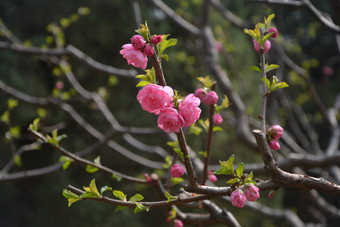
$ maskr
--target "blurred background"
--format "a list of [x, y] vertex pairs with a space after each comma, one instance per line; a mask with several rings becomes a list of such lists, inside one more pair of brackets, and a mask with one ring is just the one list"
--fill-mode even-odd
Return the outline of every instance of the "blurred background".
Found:
[[[46, 47], [55, 46], [48, 26], [54, 23], [61, 27], [64, 43], [73, 45], [99, 62], [119, 68], [132, 69], [119, 53], [123, 44], [130, 42], [130, 38], [135, 34], [136, 25], [132, 8], [133, 0], [80, 0], [69, 1], [33, 0], [0, 0], [0, 18], [10, 31], [27, 46]], [[85, 227], [94, 226], [171, 226], [165, 222], [169, 210], [163, 208], [134, 215], [132, 210], [127, 209], [115, 214], [112, 206], [92, 201], [79, 202], [68, 208], [67, 201], [62, 195], [62, 191], [69, 184], [79, 187], [89, 184], [90, 180], [95, 178], [99, 185], [107, 185], [119, 190], [123, 190], [131, 197], [136, 190], [148, 200], [156, 200], [153, 190], [143, 186], [114, 181], [109, 177], [98, 173], [88, 174], [81, 165], [73, 164], [66, 171], [60, 170], [43, 176], [4, 181], [0, 181], [0, 226], [81, 226]], [[332, 106], [340, 86], [339, 68], [340, 64], [339, 47], [334, 33], [322, 25], [308, 12], [300, 8], [274, 6], [242, 0], [238, 1], [224, 0], [222, 4], [251, 27], [270, 13], [275, 13], [276, 17], [273, 21], [280, 34], [277, 40], [292, 60], [308, 72], [309, 78], [326, 106]], [[54, 96], [66, 101], [76, 107], [88, 121], [104, 132], [109, 131], [109, 125], [96, 113], [94, 105], [81, 99], [57, 68], [33, 55], [22, 54], [0, 48], [0, 79], [7, 84], [30, 95], [40, 97]], [[253, 49], [251, 39], [243, 33], [243, 29], [232, 24], [215, 11], [211, 12], [211, 25], [217, 41], [225, 51], [221, 56], [220, 64], [227, 72], [234, 86], [244, 101], [249, 115], [256, 120], [260, 111], [261, 101], [257, 72], [249, 70], [250, 66], [259, 64], [258, 54]], [[166, 50], [171, 60], [162, 64], [168, 84], [184, 94], [192, 93], [198, 84], [196, 77], [210, 75], [200, 52], [201, 42], [169, 20], [161, 11], [153, 7], [148, 0], [139, 1], [143, 23], [146, 20], [152, 34], [171, 34], [170, 37], [178, 39], [177, 45]], [[53, 106], [41, 107], [19, 101], [18, 105], [10, 112], [10, 124], [2, 119], [0, 123], [0, 169], [4, 167], [12, 155], [11, 150], [32, 142], [34, 138], [26, 130], [28, 126], [35, 118], [40, 117], [44, 126], [52, 126], [59, 125], [61, 133], [67, 134], [68, 138], [62, 141], [61, 145], [73, 152], [82, 150], [94, 143], [95, 139], [83, 131], [67, 114]], [[109, 107], [119, 122], [123, 125], [139, 127], [156, 127], [156, 121], [153, 115], [145, 113], [140, 107], [136, 99], [138, 80], [118, 77], [93, 70], [74, 59], [69, 59], [74, 73], [81, 84], [90, 91], [98, 91], [105, 99]], [[313, 103], [302, 78], [292, 70], [285, 68], [282, 73], [284, 79], [290, 86], [288, 93], [295, 103], [302, 106], [313, 126], [317, 129], [321, 149], [328, 144], [329, 131], [324, 127], [320, 113]], [[211, 164], [218, 164], [218, 160], [225, 160], [232, 154], [236, 155], [236, 161], [251, 162], [261, 162], [260, 157], [248, 151], [247, 147], [238, 140], [232, 125], [225, 121], [222, 126], [224, 131], [215, 135]], [[57, 162], [61, 154], [47, 146], [42, 145], [40, 150], [24, 152], [17, 161], [11, 172], [40, 168]], [[144, 172], [150, 174], [154, 170], [135, 164], [104, 146], [100, 151], [102, 163], [128, 174], [142, 176]], [[292, 188], [280, 191], [272, 200], [268, 199], [266, 193], [260, 194], [263, 198], [260, 202], [279, 209], [283, 208], [298, 212], [300, 204], [301, 191]], [[194, 25], [200, 25], [202, 13], [202, 0], [166, 0], [165, 3]], [[232, 211], [242, 226], [285, 226], [279, 222], [271, 221], [260, 217], [246, 209], [236, 209], [227, 204], [227, 208]], [[311, 1], [318, 9], [328, 13], [337, 25], [340, 21], [339, 1]], [[189, 135], [188, 142], [196, 152], [205, 148], [199, 136]], [[0, 116], [7, 111], [9, 96], [0, 92]], [[172, 150], [157, 138], [144, 137], [140, 140], [149, 144], [162, 146], [165, 150]], [[132, 151], [139, 152], [119, 137], [114, 140]], [[279, 64], [273, 51], [268, 57], [269, 64]], [[281, 108], [275, 112], [278, 118], [286, 118], [285, 109]], [[299, 214], [302, 219], [309, 220], [309, 212], [301, 210]], [[326, 197], [334, 205], [338, 206], [340, 202]], [[283, 119], [281, 123], [289, 132], [289, 127]], [[272, 99], [269, 104], [274, 108], [276, 104]], [[0, 32], [0, 41], [6, 40]], [[61, 89], [56, 88], [58, 83], [63, 85]], [[165, 162], [160, 157], [154, 161]], [[219, 185], [225, 185], [223, 177]], [[203, 117], [208, 112], [203, 108]], [[158, 174], [164, 174], [162, 170], [158, 170]]]

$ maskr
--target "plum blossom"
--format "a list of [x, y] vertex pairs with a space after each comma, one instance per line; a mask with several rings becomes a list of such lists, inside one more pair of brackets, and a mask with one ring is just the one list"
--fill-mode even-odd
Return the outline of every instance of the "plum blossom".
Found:
[[250, 201], [255, 201], [260, 197], [259, 193], [259, 189], [255, 186], [253, 184], [249, 184], [251, 185], [245, 190], [244, 194], [247, 200]]
[[276, 151], [280, 149], [280, 145], [278, 141], [273, 139], [272, 138], [268, 144], [271, 149]]
[[153, 46], [152, 46], [149, 44], [147, 44], [144, 49], [144, 53], [148, 56], [153, 56], [154, 55], [154, 51]]
[[217, 93], [215, 91], [211, 91], [209, 92], [202, 98], [202, 102], [207, 105], [213, 105], [217, 103], [218, 97]]
[[271, 126], [268, 130], [268, 136], [273, 139], [276, 140], [280, 139], [283, 133], [283, 128], [279, 125], [275, 125]]
[[162, 41], [162, 35], [156, 35], [151, 38], [151, 43], [155, 45], [156, 45]]
[[185, 122], [183, 126], [184, 127], [190, 126], [198, 120], [200, 116], [201, 110], [198, 106], [200, 105], [200, 99], [194, 96], [194, 94], [188, 94], [184, 99], [179, 105], [179, 113], [183, 118]]
[[121, 47], [123, 48], [120, 52], [121, 55], [127, 60], [128, 64], [130, 64], [136, 67], [143, 68], [141, 69], [145, 70], [147, 63], [148, 60], [146, 55], [141, 51], [134, 48], [132, 44], [126, 44]]
[[197, 88], [195, 91], [195, 96], [202, 100], [202, 98], [206, 95], [206, 91], [202, 88]]
[[142, 36], [140, 35], [136, 35], [131, 38], [131, 43], [134, 48], [138, 50], [139, 50], [144, 47], [144, 46], [146, 43], [146, 42]]
[[156, 114], [156, 115], [160, 114], [161, 110], [167, 107], [170, 107], [173, 100], [174, 93], [172, 88], [167, 86], [163, 87], [155, 84], [149, 84], [142, 88], [138, 93], [137, 98], [137, 99], [145, 111]]
[[185, 170], [183, 166], [181, 165], [176, 164], [172, 166], [170, 172], [172, 177], [180, 177], [184, 174]]
[[246, 199], [246, 198], [243, 192], [239, 189], [236, 190], [232, 192], [230, 197], [232, 205], [236, 207], [241, 208], [244, 206]]
[[183, 127], [184, 123], [185, 123], [183, 117], [179, 114], [177, 110], [171, 107], [167, 107], [167, 108], [162, 109], [161, 113], [158, 118], [157, 123], [159, 128], [168, 133], [175, 132], [179, 132], [181, 127]]
[[268, 31], [268, 33], [274, 33], [270, 36], [273, 38], [276, 38], [278, 35], [278, 31], [275, 27], [271, 27]]
[[[271, 42], [268, 40], [266, 40], [264, 44], [264, 52], [267, 53], [271, 47]], [[253, 38], [254, 49], [258, 52], [260, 52], [261, 49], [259, 43], [254, 39]]]
[[178, 219], [175, 219], [174, 222], [174, 227], [183, 227], [184, 226], [182, 221]]
[[223, 120], [220, 114], [214, 114], [213, 116], [213, 120], [214, 124], [219, 125], [223, 122]]

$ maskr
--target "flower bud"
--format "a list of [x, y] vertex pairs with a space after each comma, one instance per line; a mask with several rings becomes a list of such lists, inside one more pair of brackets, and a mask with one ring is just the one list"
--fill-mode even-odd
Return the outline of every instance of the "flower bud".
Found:
[[274, 125], [268, 129], [268, 136], [273, 139], [276, 140], [280, 139], [283, 133], [283, 128], [279, 125]]
[[[269, 40], [266, 40], [264, 44], [264, 52], [267, 53], [271, 47], [271, 44]], [[260, 52], [260, 48], [261, 49], [259, 44], [254, 38], [253, 41], [254, 49], [258, 52]]]
[[202, 99], [202, 102], [207, 105], [213, 105], [217, 103], [218, 97], [217, 93], [215, 91], [211, 91], [207, 93], [206, 96], [205, 95]]
[[151, 38], [151, 43], [155, 45], [156, 45], [162, 41], [162, 35], [156, 35]]
[[280, 149], [280, 145], [278, 141], [273, 139], [271, 140], [270, 140], [269, 144], [268, 144], [271, 149], [276, 151]]
[[217, 177], [213, 174], [212, 174], [210, 175], [209, 176], [209, 181], [213, 183], [217, 181]]
[[223, 120], [220, 114], [214, 114], [213, 116], [213, 120], [214, 124], [219, 125], [223, 122]]
[[185, 170], [183, 166], [176, 164], [172, 166], [170, 172], [172, 177], [180, 177], [184, 174]]
[[268, 194], [268, 198], [272, 199], [275, 194], [275, 193], [276, 192], [272, 191]]
[[146, 44], [146, 42], [142, 36], [140, 35], [136, 35], [131, 38], [131, 43], [134, 48], [139, 50], [140, 49]]
[[200, 99], [202, 100], [202, 98], [206, 95], [206, 91], [202, 88], [197, 88], [195, 91], [194, 95]]
[[250, 201], [255, 201], [260, 197], [259, 193], [259, 189], [255, 186], [252, 184], [250, 184], [249, 188], [246, 189], [244, 194], [247, 200]]
[[274, 33], [270, 36], [273, 38], [276, 38], [278, 35], [278, 31], [275, 27], [271, 27], [268, 31], [268, 33]]
[[184, 226], [182, 221], [178, 219], [175, 219], [174, 222], [174, 227], [183, 227]]
[[144, 49], [144, 53], [148, 56], [153, 56], [154, 55], [154, 51], [153, 46], [152, 46], [149, 44], [147, 44]]
[[236, 189], [236, 190], [232, 192], [230, 197], [232, 205], [236, 207], [242, 208], [244, 206], [246, 199], [245, 195], [244, 194], [240, 189]]
[[55, 85], [56, 89], [61, 90], [63, 89], [64, 85], [65, 84], [61, 81], [58, 81], [58, 83], [57, 81]]

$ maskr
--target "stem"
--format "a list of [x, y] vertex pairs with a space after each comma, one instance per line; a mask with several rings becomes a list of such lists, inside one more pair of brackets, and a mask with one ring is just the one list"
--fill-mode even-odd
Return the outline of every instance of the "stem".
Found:
[[[265, 82], [263, 80], [262, 82], [262, 103], [260, 119], [261, 123], [261, 130], [264, 134], [266, 131], [266, 112], [267, 94], [266, 96], [267, 90], [267, 86]], [[261, 75], [261, 79], [266, 78], [267, 78], [266, 72], [265, 57], [264, 49], [265, 48], [261, 47], [260, 52], [261, 71], [262, 71]], [[262, 36], [262, 30], [261, 32], [261, 38]]]
[[[201, 184], [204, 185], [207, 179], [208, 173], [208, 167], [210, 160], [210, 155], [212, 147], [213, 133], [213, 116], [215, 111], [215, 107], [214, 105], [210, 105], [209, 116], [209, 126], [207, 139], [206, 150], [206, 156], [204, 162], [204, 167], [203, 172], [201, 178]], [[212, 85], [211, 90], [214, 91], [216, 90], [216, 82]]]
[[[176, 133], [180, 148], [183, 153], [185, 167], [186, 167], [188, 178], [188, 186], [192, 188], [196, 186], [196, 182], [197, 178], [189, 155], [189, 151], [187, 146], [185, 137], [183, 132], [181, 128], [178, 133]], [[165, 86], [166, 86], [166, 83], [162, 68], [161, 63], [157, 56], [155, 51], [154, 55], [150, 57], [155, 70], [156, 77], [160, 85]]]

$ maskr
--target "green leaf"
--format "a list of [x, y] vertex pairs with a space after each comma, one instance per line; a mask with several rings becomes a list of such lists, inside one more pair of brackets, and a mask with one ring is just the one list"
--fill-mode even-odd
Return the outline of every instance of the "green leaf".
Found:
[[167, 145], [171, 147], [172, 148], [178, 148], [179, 146], [178, 145], [178, 141], [177, 140], [175, 141], [171, 141], [167, 142]]
[[30, 124], [29, 128], [33, 131], [37, 131], [39, 128], [40, 118], [36, 118], [33, 122], [34, 123]]
[[203, 120], [201, 119], [198, 121], [199, 123], [206, 132], [208, 132], [209, 126], [209, 119]]
[[265, 26], [267, 29], [271, 27], [270, 26], [272, 20], [275, 16], [275, 14], [273, 14], [269, 15], [266, 19], [265, 17]]
[[234, 155], [231, 155], [229, 159], [226, 161], [220, 161], [221, 166], [219, 170], [215, 171], [214, 174], [218, 174], [233, 175], [235, 174], [234, 171], [233, 163], [234, 159]]
[[287, 87], [289, 87], [289, 85], [285, 82], [281, 82], [276, 84], [274, 85], [276, 86], [272, 86], [269, 91], [272, 92], [279, 89]]
[[266, 77], [265, 79], [265, 77], [260, 80], [264, 81], [268, 89], [270, 89], [270, 85], [271, 87], [270, 82]]
[[66, 134], [62, 134], [62, 135], [57, 136], [56, 141], [58, 143], [59, 145], [59, 143], [62, 139], [67, 138], [67, 135]]
[[167, 61], [169, 60], [169, 56], [167, 54], [163, 54], [162, 57], [164, 59]]
[[241, 180], [238, 178], [233, 178], [226, 182], [228, 184], [232, 184], [237, 183]]
[[243, 162], [240, 162], [236, 170], [236, 173], [239, 178], [241, 178], [243, 173], [244, 167], [244, 166]]
[[213, 128], [213, 132], [222, 131], [224, 130], [222, 128], [218, 126], [214, 126]]
[[73, 161], [74, 160], [66, 156], [61, 156], [59, 160], [60, 162], [64, 162], [62, 167], [64, 171], [65, 170], [66, 170]]
[[140, 194], [135, 194], [134, 196], [129, 199], [129, 201], [133, 202], [137, 202], [142, 200], [145, 198]]
[[248, 69], [252, 70], [262, 73], [261, 69], [260, 68], [256, 66], [253, 66]]
[[98, 171], [98, 168], [88, 164], [86, 167], [86, 171], [89, 173], [94, 173]]
[[179, 184], [180, 183], [184, 181], [184, 179], [180, 177], [172, 177], [171, 180], [173, 185]]
[[267, 39], [268, 40], [270, 38], [273, 33], [268, 33], [270, 34], [267, 34], [262, 38], [261, 43], [261, 47], [263, 47], [263, 46]]
[[145, 206], [144, 206], [140, 203], [135, 202], [136, 206], [135, 211], [134, 209], [134, 213], [137, 213], [143, 211], [149, 211], [149, 208]]
[[202, 128], [201, 128], [197, 126], [196, 125], [195, 123], [191, 125], [189, 129], [189, 133], [192, 134], [198, 135], [203, 131]]
[[95, 179], [92, 179], [89, 186], [90, 186], [91, 191], [95, 193], [100, 197], [100, 192], [99, 194], [98, 190], [96, 186]]
[[150, 37], [149, 36], [150, 32], [148, 26], [147, 27], [147, 22], [144, 23], [146, 24], [141, 24], [141, 28], [137, 30], [134, 30], [141, 35], [146, 41], [148, 41]]
[[253, 172], [250, 172], [247, 177], [246, 177], [244, 181], [246, 182], [244, 183], [251, 183], [252, 181], [253, 176]]
[[78, 196], [70, 191], [66, 189], [63, 190], [63, 195], [67, 200], [68, 198], [68, 207], [69, 207], [75, 202], [82, 199], [82, 198]]
[[172, 38], [172, 39], [167, 40], [167, 37], [170, 35], [163, 35], [162, 38], [162, 42], [160, 42], [157, 46], [159, 56], [162, 56], [163, 58], [163, 52], [168, 48], [172, 46], [175, 46], [177, 43], [177, 39]]
[[148, 85], [146, 84], [150, 84], [150, 82], [145, 81], [141, 81], [135, 86], [138, 87], [142, 87]]
[[126, 208], [128, 208], [123, 206], [118, 205], [115, 210], [114, 212], [117, 212]]
[[18, 107], [18, 100], [10, 98], [8, 100], [8, 106], [9, 110], [11, 110], [15, 108], [17, 105]]
[[118, 181], [119, 183], [122, 179], [122, 178], [114, 174], [112, 174], [112, 178]]
[[272, 64], [266, 67], [266, 72], [268, 72], [275, 69], [279, 68], [279, 65], [275, 64]]
[[81, 198], [100, 198], [100, 196], [99, 196], [94, 192], [88, 192], [88, 191], [84, 193], [81, 195]]
[[100, 156], [98, 156], [94, 159], [94, 163], [97, 165], [101, 165], [100, 158]]
[[168, 204], [169, 202], [177, 199], [177, 197], [171, 195], [166, 191], [165, 190], [165, 195], [168, 200], [167, 201]]
[[1, 116], [1, 121], [2, 121], [7, 124], [9, 123], [9, 111], [5, 111]]
[[199, 155], [203, 155], [201, 156], [207, 157], [207, 151], [202, 151], [198, 152]]
[[209, 89], [210, 89], [214, 82], [209, 76], [205, 76], [207, 77], [197, 77], [197, 78], [203, 85], [205, 87]]
[[184, 160], [184, 156], [183, 153], [180, 148], [174, 148], [173, 150], [178, 154], [182, 161]]
[[258, 38], [258, 36], [255, 31], [248, 29], [244, 29], [244, 33], [245, 33], [249, 35], [253, 38], [257, 40]]
[[21, 156], [19, 155], [15, 155], [14, 160], [15, 164], [19, 167], [22, 167], [22, 163]]
[[100, 190], [100, 194], [102, 194], [107, 191], [111, 191], [112, 189], [112, 188], [107, 186], [103, 186]]
[[125, 194], [122, 192], [118, 190], [114, 190], [113, 193], [113, 195], [123, 201], [126, 201], [126, 194]]

